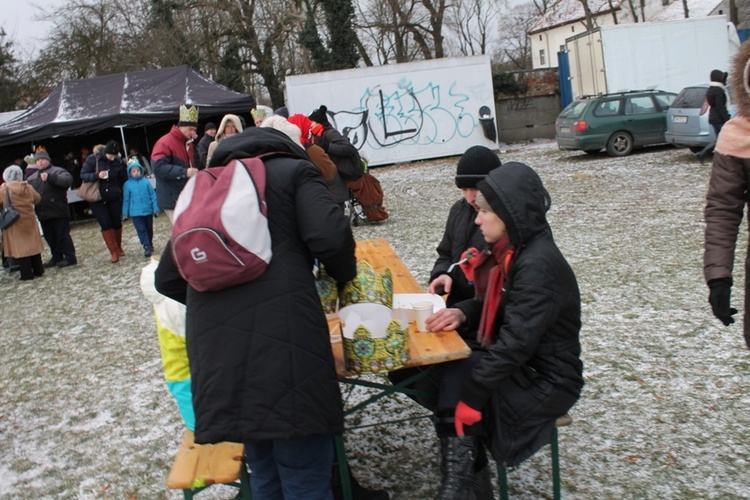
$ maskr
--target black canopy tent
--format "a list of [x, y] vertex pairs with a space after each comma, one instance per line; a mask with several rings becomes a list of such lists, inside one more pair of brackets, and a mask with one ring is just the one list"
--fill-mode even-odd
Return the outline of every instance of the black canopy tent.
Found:
[[177, 123], [179, 106], [185, 103], [198, 106], [201, 119], [229, 113], [246, 114], [256, 105], [252, 96], [234, 92], [206, 78], [185, 65], [177, 67], [124, 73], [86, 79], [63, 81], [43, 100], [20, 115], [0, 125], [0, 147], [23, 143], [32, 143], [56, 137], [92, 134], [113, 127], [141, 127], [166, 122]]

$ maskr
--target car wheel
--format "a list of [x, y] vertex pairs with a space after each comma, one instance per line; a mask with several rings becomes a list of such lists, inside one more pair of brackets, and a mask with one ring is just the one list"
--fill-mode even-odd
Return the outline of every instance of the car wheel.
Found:
[[607, 143], [607, 151], [610, 156], [619, 157], [629, 155], [633, 149], [633, 137], [627, 132], [623, 131], [619, 131], [611, 135]]
[[703, 150], [704, 148], [705, 147], [694, 146], [690, 146], [689, 149], [692, 153], [697, 153]]

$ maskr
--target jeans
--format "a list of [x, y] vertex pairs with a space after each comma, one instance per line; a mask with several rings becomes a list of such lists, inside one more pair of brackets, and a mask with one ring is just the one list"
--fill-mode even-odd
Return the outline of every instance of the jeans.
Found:
[[146, 216], [133, 216], [132, 220], [141, 244], [145, 247], [148, 246], [152, 246], [153, 236], [153, 217], [151, 214]]
[[331, 474], [335, 451], [333, 435], [325, 435], [294, 439], [281, 439], [260, 441], [246, 444], [246, 459], [251, 472], [251, 490], [253, 500], [333, 500], [331, 486]]

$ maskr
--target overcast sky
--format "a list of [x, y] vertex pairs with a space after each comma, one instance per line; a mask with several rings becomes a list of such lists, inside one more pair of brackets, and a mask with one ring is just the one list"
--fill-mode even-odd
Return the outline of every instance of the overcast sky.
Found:
[[52, 27], [52, 23], [48, 21], [33, 21], [40, 13], [39, 7], [50, 10], [65, 4], [69, 0], [35, 0], [31, 1], [19, 0], [0, 0], [0, 25], [5, 31], [8, 38], [14, 41], [13, 46], [17, 54], [25, 58], [43, 46], [42, 42], [47, 33]]

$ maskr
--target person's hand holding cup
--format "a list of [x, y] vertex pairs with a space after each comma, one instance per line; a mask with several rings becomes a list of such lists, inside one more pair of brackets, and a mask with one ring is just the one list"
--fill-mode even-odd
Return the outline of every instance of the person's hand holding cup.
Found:
[[42, 173], [40, 173], [40, 177], [43, 182], [46, 182], [48, 177], [48, 173], [44, 172]]
[[101, 179], [108, 179], [109, 175], [109, 171], [107, 170], [102, 170], [98, 172], [98, 177]]
[[433, 315], [434, 305], [432, 301], [418, 301], [412, 303], [412, 309], [413, 309], [416, 321], [417, 330], [421, 332], [426, 332], [430, 331], [427, 326], [427, 321], [429, 317]]

